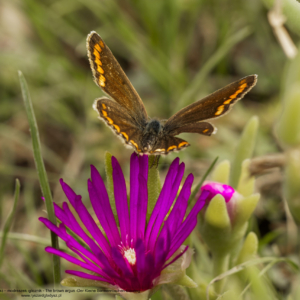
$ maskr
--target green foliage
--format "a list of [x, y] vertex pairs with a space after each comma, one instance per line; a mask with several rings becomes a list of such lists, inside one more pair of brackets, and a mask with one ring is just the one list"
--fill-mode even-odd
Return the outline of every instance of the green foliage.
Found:
[[[54, 213], [52, 198], [49, 185], [46, 171], [41, 152], [41, 147], [39, 137], [39, 133], [34, 111], [27, 84], [23, 74], [19, 71], [19, 76], [23, 98], [29, 124], [31, 135], [33, 151], [34, 158], [37, 171], [41, 188], [45, 201], [49, 220], [54, 224], [56, 224], [56, 217]], [[53, 256], [53, 269], [54, 283], [59, 286], [60, 283], [60, 261], [59, 257]], [[59, 249], [58, 238], [52, 231], [51, 233], [51, 243], [53, 248]]]
[[258, 128], [258, 124], [259, 122], [257, 117], [253, 116], [249, 121], [246, 126], [241, 137], [236, 150], [235, 153], [235, 158], [234, 158], [231, 170], [230, 176], [230, 180], [229, 182], [232, 187], [237, 188], [239, 179], [241, 173], [242, 163], [244, 160], [252, 157]]
[[[253, 177], [249, 180], [248, 168], [253, 150], [253, 143], [257, 128], [257, 119], [250, 119], [256, 114], [260, 121], [255, 152], [258, 157], [299, 145], [298, 115], [299, 55], [292, 61], [288, 61], [279, 45], [267, 20], [267, 10], [273, 7], [274, 0], [239, 1], [235, 0], [168, 0], [164, 1], [112, 0], [44, 0], [13, 0], [1, 2], [0, 111], [0, 212], [2, 247], [5, 257], [2, 263], [0, 277], [0, 288], [34, 288], [53, 284], [51, 259], [44, 251], [44, 246], [51, 244], [46, 238], [49, 234], [38, 221], [38, 217], [45, 216], [42, 193], [46, 199], [48, 217], [55, 223], [52, 207], [52, 197], [57, 204], [66, 200], [57, 181], [62, 177], [87, 201], [86, 180], [90, 175], [89, 164], [95, 164], [104, 178], [110, 164], [102, 162], [107, 151], [117, 157], [125, 171], [129, 164], [128, 158], [133, 150], [128, 150], [97, 117], [97, 113], [92, 109], [93, 100], [102, 96], [101, 90], [94, 84], [86, 55], [85, 39], [90, 30], [95, 30], [100, 34], [117, 58], [143, 100], [150, 116], [165, 119], [180, 109], [237, 79], [250, 74], [258, 74], [258, 85], [226, 116], [212, 121], [218, 129], [217, 134], [210, 137], [188, 134], [183, 136], [192, 146], [178, 154], [186, 166], [186, 175], [191, 172], [195, 175], [195, 183], [201, 182], [214, 158], [218, 156], [221, 162], [216, 168], [209, 179], [230, 183], [246, 198], [253, 194]], [[160, 289], [150, 296], [152, 300], [173, 299], [176, 294], [188, 299], [236, 299], [284, 299], [298, 299], [300, 279], [287, 261], [292, 255], [299, 264], [297, 249], [300, 241], [292, 234], [290, 218], [287, 227], [282, 195], [286, 198], [295, 217], [299, 195], [298, 155], [295, 159], [291, 154], [284, 172], [268, 177], [261, 176], [256, 187], [262, 191], [262, 198], [247, 228], [243, 228], [248, 235], [237, 247], [235, 259], [226, 261], [230, 269], [221, 279], [226, 277], [224, 293], [217, 295], [213, 281], [214, 273], [210, 253], [197, 228], [188, 242], [196, 251], [187, 275], [199, 284], [196, 289]], [[287, 19], [286, 25], [295, 44], [299, 43], [299, 2], [292, 0], [282, 0], [283, 12]], [[17, 70], [22, 70], [29, 84], [36, 121], [32, 117], [30, 133], [17, 77]], [[14, 205], [11, 198], [17, 176], [22, 186], [18, 207], [13, 214], [14, 226], [7, 230], [7, 213]], [[63, 294], [68, 299], [115, 299], [109, 294]], [[149, 199], [155, 199], [158, 191], [158, 171], [152, 167], [149, 178], [157, 188]], [[159, 169], [162, 176], [175, 155], [160, 158]], [[253, 128], [240, 139], [241, 133], [249, 119]], [[25, 81], [21, 74], [21, 80], [25, 99], [29, 96]], [[262, 257], [253, 261], [256, 250], [256, 236], [259, 243], [257, 255]], [[273, 126], [276, 121], [279, 125], [276, 129], [277, 140], [273, 135]], [[34, 144], [35, 160], [32, 155], [32, 135]], [[282, 174], [284, 183], [283, 195], [281, 191]], [[36, 126], [36, 122], [39, 126], [39, 137]], [[229, 161], [234, 162], [230, 170]], [[35, 170], [35, 162], [40, 172]], [[39, 180], [43, 190], [41, 194]], [[194, 187], [194, 196], [198, 189]], [[241, 268], [236, 263], [245, 265]]]

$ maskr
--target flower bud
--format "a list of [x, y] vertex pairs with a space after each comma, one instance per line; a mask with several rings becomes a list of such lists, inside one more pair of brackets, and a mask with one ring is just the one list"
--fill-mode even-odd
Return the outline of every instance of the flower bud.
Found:
[[254, 210], [259, 199], [259, 195], [255, 194], [245, 197], [233, 189], [231, 186], [215, 182], [206, 182], [201, 188], [201, 192], [205, 191], [209, 191], [209, 195], [207, 199], [207, 202], [202, 212], [202, 218], [201, 216], [202, 225], [200, 228], [203, 238], [213, 252], [230, 252], [231, 250], [243, 236], [247, 227], [247, 222]]

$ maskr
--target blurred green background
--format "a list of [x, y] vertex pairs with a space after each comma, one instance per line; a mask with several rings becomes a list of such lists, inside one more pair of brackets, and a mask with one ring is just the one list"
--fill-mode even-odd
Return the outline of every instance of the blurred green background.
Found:
[[[230, 114], [212, 122], [218, 129], [217, 134], [211, 137], [188, 134], [182, 136], [193, 145], [184, 151], [161, 158], [159, 168], [164, 171], [177, 155], [186, 163], [186, 174], [192, 172], [199, 179], [215, 157], [231, 160], [242, 129], [251, 116], [259, 115], [260, 125], [255, 152], [256, 157], [281, 151], [273, 132], [274, 124], [282, 109], [280, 98], [283, 86], [287, 86], [285, 74], [290, 64], [278, 42], [268, 21], [267, 14], [273, 1], [203, 0], [166, 0], [162, 1], [114, 0], [1, 0], [0, 5], [0, 139], [0, 219], [4, 221], [12, 205], [15, 178], [19, 178], [21, 183], [21, 194], [14, 225], [12, 231], [48, 238], [49, 234], [36, 218], [45, 214], [32, 153], [30, 134], [21, 94], [17, 71], [21, 70], [27, 80], [33, 103], [43, 146], [43, 154], [54, 200], [59, 203], [65, 200], [57, 180], [62, 177], [87, 201], [86, 181], [89, 176], [89, 165], [94, 164], [104, 175], [104, 152], [109, 151], [119, 160], [128, 176], [129, 158], [132, 150], [126, 149], [119, 139], [97, 118], [97, 114], [92, 108], [93, 100], [103, 95], [102, 91], [94, 84], [86, 53], [86, 35], [93, 30], [97, 31], [112, 51], [141, 97], [150, 116], [166, 119], [181, 108], [238, 79], [251, 74], [258, 74], [258, 83], [244, 99], [234, 106]], [[0, 271], [0, 287], [12, 286], [25, 288], [52, 283], [51, 259], [45, 259], [44, 246], [16, 239], [9, 241], [6, 248], [7, 258]], [[267, 244], [276, 237], [283, 226], [286, 218], [278, 190], [268, 190], [259, 207], [253, 227], [262, 238], [262, 251], [275, 251], [279, 256], [290, 252], [284, 241], [267, 248]], [[278, 289], [284, 294], [290, 288], [288, 279], [276, 274], [274, 281]], [[295, 43], [299, 42], [299, 33], [291, 25], [287, 31]]]

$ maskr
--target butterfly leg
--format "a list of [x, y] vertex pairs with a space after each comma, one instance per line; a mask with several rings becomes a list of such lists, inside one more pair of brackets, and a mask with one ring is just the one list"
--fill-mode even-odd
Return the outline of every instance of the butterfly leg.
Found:
[[158, 168], [159, 160], [161, 156], [159, 155], [157, 155], [156, 158], [156, 168]]
[[160, 155], [150, 155], [149, 157], [150, 167], [148, 168], [156, 167], [156, 168], [158, 167], [158, 163], [159, 161]]

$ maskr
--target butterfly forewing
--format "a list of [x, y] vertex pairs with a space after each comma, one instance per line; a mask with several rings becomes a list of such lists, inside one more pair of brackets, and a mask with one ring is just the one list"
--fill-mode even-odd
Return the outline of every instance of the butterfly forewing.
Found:
[[121, 137], [124, 142], [129, 145], [133, 147], [137, 152], [141, 152], [141, 147], [140, 143], [141, 137], [141, 130], [140, 126], [136, 122], [129, 114], [126, 109], [117, 103], [109, 99], [105, 98], [101, 98], [94, 101], [94, 109], [99, 113], [99, 117], [112, 129], [114, 133]]
[[96, 84], [106, 93], [127, 110], [130, 115], [140, 124], [143, 125], [147, 120], [147, 114], [144, 106], [139, 96], [110, 50], [101, 38], [96, 32], [91, 32], [87, 38], [87, 47], [89, 60]]
[[257, 75], [251, 75], [241, 79], [222, 88], [202, 99], [182, 109], [171, 117], [165, 124], [165, 131], [171, 131], [188, 124], [192, 124], [201, 121], [219, 117], [223, 115], [229, 111], [234, 103], [235, 103], [240, 99], [248, 92], [249, 92], [256, 83], [257, 79]]

